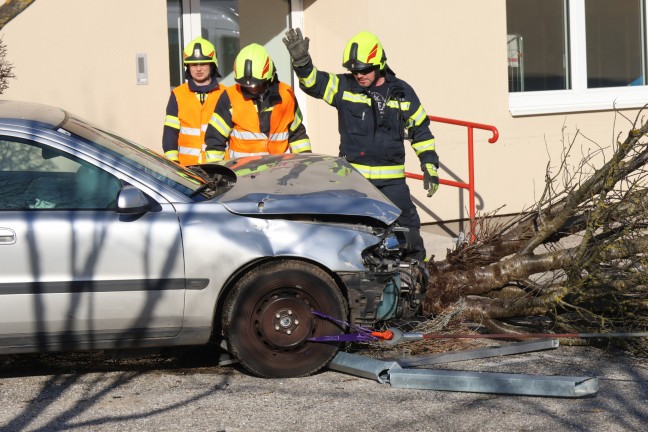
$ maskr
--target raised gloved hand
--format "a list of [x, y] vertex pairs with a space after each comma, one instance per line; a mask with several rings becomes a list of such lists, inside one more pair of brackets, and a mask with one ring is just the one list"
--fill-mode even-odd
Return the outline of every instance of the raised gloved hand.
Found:
[[438, 189], [439, 185], [439, 180], [438, 176], [437, 169], [434, 164], [430, 163], [426, 163], [421, 166], [424, 176], [424, 189], [428, 191], [427, 197], [432, 197]]
[[303, 38], [300, 28], [294, 29], [292, 28], [285, 33], [286, 37], [283, 41], [287, 48], [291, 57], [293, 66], [300, 67], [305, 65], [309, 62], [310, 58], [308, 51], [309, 49], [309, 37]]

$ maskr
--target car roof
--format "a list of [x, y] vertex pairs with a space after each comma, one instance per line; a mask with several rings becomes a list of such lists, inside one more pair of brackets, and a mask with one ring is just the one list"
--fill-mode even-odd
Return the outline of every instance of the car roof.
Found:
[[66, 119], [68, 115], [63, 109], [43, 104], [31, 102], [4, 100], [0, 100], [0, 119], [13, 119], [21, 121], [36, 122], [47, 124], [56, 127], [60, 126]]

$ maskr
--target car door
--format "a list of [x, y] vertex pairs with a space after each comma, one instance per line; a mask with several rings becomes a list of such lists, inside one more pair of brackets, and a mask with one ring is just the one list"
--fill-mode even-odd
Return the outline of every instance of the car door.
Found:
[[62, 151], [28, 140], [0, 136], [0, 346], [35, 346], [44, 350], [58, 345], [66, 348], [89, 347], [100, 342], [118, 347], [137, 345], [138, 339], [171, 337], [179, 333], [182, 324], [185, 286], [183, 253], [179, 224], [172, 205], [165, 202], [156, 203], [157, 210], [134, 216], [119, 214], [116, 210], [117, 196], [125, 182], [101, 167]]

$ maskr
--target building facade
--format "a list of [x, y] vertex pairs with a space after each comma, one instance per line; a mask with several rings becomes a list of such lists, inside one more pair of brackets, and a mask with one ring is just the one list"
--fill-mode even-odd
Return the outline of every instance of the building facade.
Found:
[[[546, 170], [559, 164], [566, 146], [576, 143], [570, 163], [577, 164], [582, 155], [600, 148], [611, 149], [621, 133], [627, 133], [636, 114], [648, 101], [646, 81], [646, 0], [417, 0], [134, 0], [37, 0], [0, 30], [17, 77], [1, 97], [59, 105], [101, 126], [160, 152], [165, 106], [171, 89], [182, 81], [181, 47], [198, 34], [215, 43], [225, 84], [231, 83], [232, 62], [239, 48], [253, 41], [265, 45], [275, 62], [281, 80], [293, 83], [288, 54], [281, 40], [289, 26], [299, 26], [310, 39], [310, 54], [319, 70], [342, 72], [342, 51], [348, 39], [361, 30], [373, 31], [382, 41], [391, 69], [413, 86], [429, 115], [493, 125], [499, 130], [499, 140], [489, 144], [490, 132], [475, 131], [475, 179], [478, 211], [505, 214], [523, 211], [543, 193]], [[421, 182], [412, 179], [409, 184], [424, 223], [466, 219], [468, 199], [465, 191], [444, 185], [432, 199], [426, 197]], [[441, 163], [440, 178], [468, 182], [467, 133], [463, 127], [433, 122]], [[336, 111], [323, 102], [298, 95], [315, 152], [336, 155], [339, 140]], [[409, 148], [406, 171], [420, 174], [418, 160]]]

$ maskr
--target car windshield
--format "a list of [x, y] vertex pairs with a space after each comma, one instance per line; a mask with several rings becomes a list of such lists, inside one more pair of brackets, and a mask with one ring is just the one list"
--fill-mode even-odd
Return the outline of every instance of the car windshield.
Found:
[[100, 129], [77, 117], [70, 115], [62, 126], [65, 131], [72, 133], [98, 146], [102, 147], [103, 151], [111, 155], [120, 162], [128, 165], [162, 182], [195, 201], [200, 201], [212, 197], [207, 190], [203, 193], [194, 194], [199, 188], [206, 189], [202, 186], [207, 182], [200, 175], [166, 159], [162, 156], [147, 147], [137, 144], [117, 135]]

